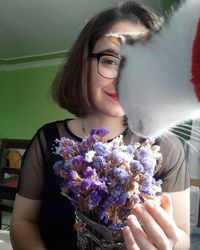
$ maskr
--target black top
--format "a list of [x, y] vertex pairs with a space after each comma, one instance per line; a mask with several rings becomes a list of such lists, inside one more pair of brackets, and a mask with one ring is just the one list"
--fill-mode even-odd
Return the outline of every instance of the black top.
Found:
[[[59, 184], [61, 180], [54, 174], [53, 166], [56, 161], [61, 160], [61, 156], [53, 154], [54, 142], [56, 138], [67, 137], [76, 141], [81, 141], [81, 139], [73, 134], [67, 127], [67, 120], [63, 120], [50, 123], [45, 125], [39, 129], [33, 138], [23, 158], [20, 178], [18, 192], [20, 195], [26, 198], [36, 200], [42, 200], [42, 204], [39, 223], [42, 238], [48, 250], [76, 249], [76, 232], [73, 227], [75, 219], [74, 209], [69, 200], [60, 193], [61, 192]], [[155, 177], [157, 179], [161, 178], [163, 181], [163, 191], [170, 192], [175, 192], [183, 190], [189, 187], [189, 178], [185, 160], [184, 152], [181, 143], [175, 136], [169, 133], [159, 143], [161, 147], [161, 151], [163, 155], [163, 164], [161, 169], [157, 173]], [[128, 137], [126, 131], [124, 133], [124, 138], [128, 139], [128, 143], [140, 141], [138, 137], [134, 135]]]

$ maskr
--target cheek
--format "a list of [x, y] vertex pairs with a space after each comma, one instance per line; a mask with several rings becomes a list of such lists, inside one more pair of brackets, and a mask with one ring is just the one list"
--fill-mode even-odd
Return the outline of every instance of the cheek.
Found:
[[96, 62], [91, 62], [90, 67], [90, 79], [89, 77], [90, 83], [90, 87], [91, 93], [93, 97], [99, 95], [97, 94], [103, 91], [105, 87], [109, 87], [111, 89], [115, 88], [116, 82], [116, 80], [108, 79], [105, 78], [100, 75], [99, 74], [97, 68]]
[[91, 67], [90, 80], [90, 85], [92, 90], [96, 90], [97, 92], [97, 89], [101, 88], [109, 84], [111, 82], [108, 79], [104, 78], [100, 75], [99, 74], [96, 68], [97, 67]]

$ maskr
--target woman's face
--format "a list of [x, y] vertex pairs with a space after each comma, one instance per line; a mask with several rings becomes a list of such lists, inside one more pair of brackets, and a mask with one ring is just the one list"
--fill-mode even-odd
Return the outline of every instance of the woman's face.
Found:
[[[94, 109], [94, 112], [98, 112], [103, 113], [110, 116], [116, 117], [120, 117], [124, 115], [124, 112], [120, 105], [119, 101], [117, 97], [116, 88], [116, 79], [109, 79], [104, 77], [98, 73], [97, 64], [97, 58], [93, 57], [90, 60], [90, 80], [92, 100]], [[149, 32], [145, 27], [138, 24], [134, 24], [127, 21], [122, 21], [117, 23], [109, 30], [107, 34], [112, 33], [133, 33], [137, 34], [140, 33], [144, 34]], [[119, 43], [113, 42], [109, 37], [105, 35], [100, 39], [97, 42], [92, 52], [92, 53], [96, 53], [103, 52], [115, 55], [120, 55], [120, 47]], [[110, 61], [105, 61], [106, 64], [114, 64], [110, 67], [115, 67], [116, 62]], [[109, 74], [109, 70], [105, 74]]]

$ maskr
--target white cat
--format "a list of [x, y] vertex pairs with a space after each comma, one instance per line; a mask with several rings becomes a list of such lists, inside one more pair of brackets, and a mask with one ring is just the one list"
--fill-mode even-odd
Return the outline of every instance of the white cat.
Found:
[[199, 116], [200, 112], [200, 0], [187, 0], [171, 17], [168, 23], [165, 24], [161, 31], [152, 36], [148, 42], [144, 43], [138, 43], [131, 46], [127, 45], [122, 51], [122, 55], [126, 57], [126, 63], [120, 74], [118, 89], [120, 102], [127, 116], [130, 129], [137, 134], [144, 137], [150, 137], [157, 136], [176, 124], [195, 117]]

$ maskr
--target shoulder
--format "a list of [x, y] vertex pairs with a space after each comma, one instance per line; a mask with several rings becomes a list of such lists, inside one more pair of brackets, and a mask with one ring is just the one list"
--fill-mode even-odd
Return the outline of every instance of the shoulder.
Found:
[[174, 133], [170, 132], [165, 132], [160, 138], [160, 143], [159, 141], [160, 149], [161, 154], [162, 152], [163, 160], [163, 171], [169, 171], [169, 170], [174, 168], [178, 168], [184, 165], [185, 165], [185, 155], [183, 143]]
[[63, 120], [59, 120], [50, 122], [45, 124], [41, 126], [38, 130], [39, 131], [50, 128], [55, 127], [64, 126], [65, 123], [69, 120], [71, 119], [65, 119]]
[[69, 120], [72, 120], [70, 119], [65, 119], [63, 120], [58, 120], [47, 123], [43, 125], [36, 131], [36, 135], [40, 135], [45, 133], [47, 135], [51, 136], [54, 132], [56, 133], [58, 132], [61, 136], [66, 130], [67, 125], [66, 125]]
[[164, 157], [166, 156], [168, 157], [173, 156], [176, 158], [180, 158], [180, 156], [185, 157], [184, 150], [184, 141], [181, 141], [174, 133], [170, 132], [165, 132], [160, 138], [159, 142], [160, 148], [160, 150]]
[[45, 124], [38, 128], [38, 129], [34, 135], [32, 139], [32, 143], [33, 141], [37, 141], [41, 144], [39, 145], [44, 145], [44, 143], [51, 140], [55, 140], [55, 138], [58, 138], [61, 131], [65, 129], [65, 125], [68, 120], [69, 119], [64, 119], [66, 120], [58, 120], [51, 122]]
[[163, 186], [162, 184], [163, 191], [168, 192], [176, 192], [184, 190], [189, 187], [189, 178], [188, 171], [185, 154], [183, 145], [184, 145], [178, 137], [174, 134], [170, 132], [167, 132], [161, 136], [159, 144], [160, 146], [160, 152], [162, 153], [163, 159], [162, 166], [158, 171], [156, 174], [156, 178], [164, 180], [163, 181]]
[[184, 145], [183, 141], [177, 137], [174, 133], [167, 131], [169, 132], [165, 132], [159, 139], [159, 143], [161, 147], [162, 148], [166, 150], [179, 150], [177, 149], [181, 150], [183, 149], [183, 145]]

